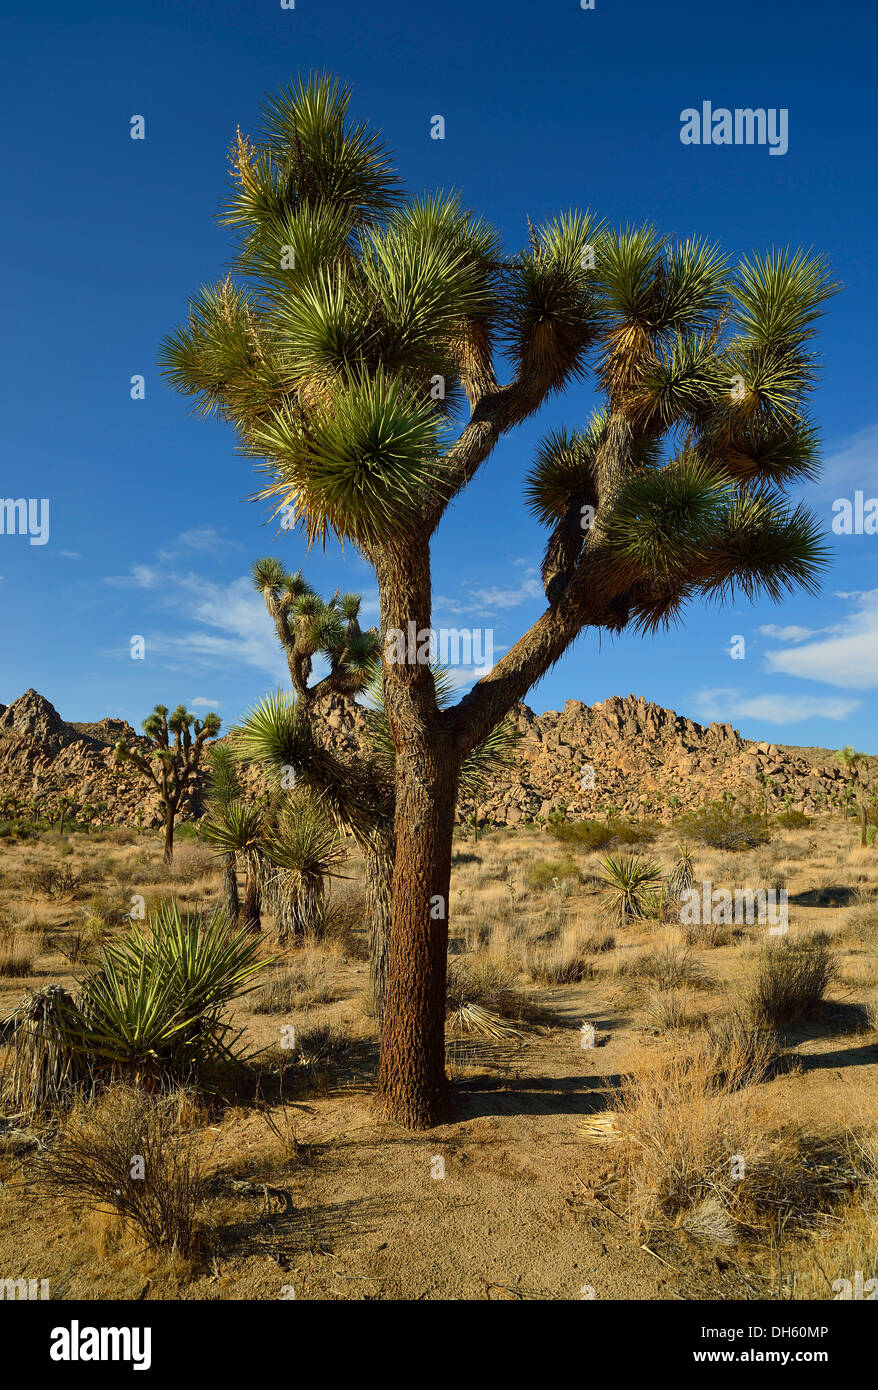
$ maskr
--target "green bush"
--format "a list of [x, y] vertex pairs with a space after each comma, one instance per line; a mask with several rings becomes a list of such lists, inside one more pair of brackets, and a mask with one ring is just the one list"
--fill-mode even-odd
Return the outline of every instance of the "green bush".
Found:
[[569, 879], [581, 884], [582, 876], [581, 871], [574, 861], [568, 858], [563, 860], [540, 860], [533, 863], [527, 871], [527, 881], [530, 886], [536, 888], [546, 888], [555, 881]]
[[790, 808], [779, 814], [776, 818], [777, 825], [783, 828], [797, 828], [807, 826], [810, 822], [809, 817], [801, 811]]
[[689, 837], [712, 847], [728, 851], [742, 851], [758, 847], [770, 842], [771, 832], [761, 816], [748, 808], [737, 807], [727, 801], [716, 801], [686, 813], [676, 819], [674, 825]]

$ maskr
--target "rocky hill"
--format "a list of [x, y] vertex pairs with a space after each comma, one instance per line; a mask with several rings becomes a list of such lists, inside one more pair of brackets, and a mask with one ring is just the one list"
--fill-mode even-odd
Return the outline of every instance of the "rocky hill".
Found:
[[[847, 776], [824, 750], [791, 748], [745, 740], [729, 724], [702, 725], [633, 695], [611, 698], [590, 706], [569, 699], [562, 710], [536, 715], [522, 703], [513, 716], [519, 732], [512, 768], [499, 774], [477, 810], [484, 819], [510, 825], [564, 808], [568, 814], [588, 816], [614, 808], [629, 814], [647, 813], [667, 820], [679, 809], [720, 797], [724, 791], [755, 800], [762, 795], [757, 773], [768, 776], [772, 803], [814, 813], [845, 792]], [[53, 814], [62, 795], [77, 803], [107, 808], [97, 819], [122, 824], [159, 825], [158, 799], [141, 780], [113, 766], [113, 749], [119, 738], [138, 738], [126, 721], [107, 717], [93, 723], [67, 724], [47, 699], [31, 689], [7, 707], [0, 705], [0, 794]], [[337, 748], [355, 751], [364, 713], [354, 703], [338, 699], [328, 711], [327, 722]], [[196, 783], [188, 813], [197, 815], [203, 785]], [[878, 768], [876, 757], [857, 776], [871, 781]], [[245, 782], [256, 787], [258, 776], [245, 774]], [[462, 804], [461, 815], [477, 809]]]

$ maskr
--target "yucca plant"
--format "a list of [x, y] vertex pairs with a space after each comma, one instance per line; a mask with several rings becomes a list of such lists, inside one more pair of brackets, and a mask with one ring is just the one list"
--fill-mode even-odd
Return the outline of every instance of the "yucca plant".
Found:
[[[235, 427], [242, 448], [267, 472], [263, 496], [311, 541], [331, 533], [356, 547], [376, 575], [381, 611], [383, 698], [393, 742], [394, 879], [389, 975], [378, 1084], [383, 1112], [415, 1128], [435, 1124], [449, 1113], [443, 1041], [449, 891], [454, 820], [462, 765], [586, 629], [653, 631], [678, 620], [690, 601], [769, 597], [815, 588], [826, 555], [816, 520], [785, 491], [816, 472], [819, 446], [807, 405], [818, 375], [812, 341], [821, 312], [836, 288], [820, 255], [782, 248], [733, 262], [700, 236], [677, 240], [650, 226], [611, 229], [589, 211], [570, 211], [531, 229], [525, 248], [505, 253], [497, 232], [449, 194], [407, 199], [378, 135], [349, 120], [350, 90], [324, 73], [300, 80], [268, 100], [257, 138], [237, 137], [232, 153], [234, 188], [225, 217], [237, 240], [232, 276], [192, 297], [188, 320], [164, 345], [166, 379]], [[549, 532], [542, 570], [547, 607], [456, 704], [441, 708], [430, 666], [389, 657], [392, 634], [431, 628], [430, 544], [439, 524], [505, 435], [534, 416], [552, 395], [587, 377], [602, 399], [589, 426], [546, 441], [529, 480], [530, 503]]]
[[258, 958], [259, 943], [249, 932], [232, 929], [224, 913], [186, 916], [176, 903], [165, 903], [149, 918], [145, 927], [132, 926], [124, 936], [104, 945], [94, 969], [83, 980], [77, 1000], [79, 1017], [71, 1023], [67, 1034], [74, 1050], [88, 1058], [98, 1070], [155, 1080], [166, 1074], [182, 1080], [196, 1074], [208, 1061], [233, 1060], [238, 1036], [225, 1014], [230, 1003], [256, 986], [256, 977], [269, 961]]
[[678, 845], [677, 859], [667, 881], [668, 892], [670, 899], [678, 901], [684, 893], [691, 889], [694, 883], [694, 869], [692, 857], [692, 846], [687, 842]]
[[281, 943], [308, 935], [319, 935], [324, 924], [327, 878], [338, 873], [338, 868], [345, 856], [344, 840], [328, 815], [326, 806], [321, 799], [300, 789], [287, 799], [275, 821], [266, 832], [263, 841], [266, 857], [275, 870], [272, 885], [276, 909], [278, 938]]
[[601, 871], [598, 876], [605, 888], [604, 897], [605, 911], [618, 919], [620, 926], [624, 926], [628, 919], [644, 918], [648, 914], [662, 880], [660, 865], [636, 855], [624, 855], [619, 857], [607, 856], [601, 860]]

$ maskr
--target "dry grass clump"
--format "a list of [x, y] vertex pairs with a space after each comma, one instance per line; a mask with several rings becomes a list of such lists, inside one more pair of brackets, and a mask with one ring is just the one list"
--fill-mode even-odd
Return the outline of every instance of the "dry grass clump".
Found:
[[456, 1013], [467, 1005], [478, 1005], [502, 1017], [518, 1019], [525, 1017], [528, 1011], [528, 1000], [518, 986], [518, 972], [510, 961], [490, 953], [474, 953], [464, 957], [454, 957], [449, 961], [447, 980], [448, 1013]]
[[43, 950], [43, 945], [39, 937], [33, 934], [22, 932], [13, 928], [0, 934], [0, 977], [13, 978], [23, 978], [32, 975], [34, 965]]
[[577, 983], [594, 977], [596, 973], [595, 967], [580, 939], [579, 934], [574, 931], [566, 933], [559, 941], [547, 944], [535, 944], [525, 949], [524, 968], [527, 977], [534, 983], [546, 986], [559, 986]]
[[368, 961], [370, 956], [369, 945], [365, 928], [367, 918], [365, 900], [361, 895], [349, 893], [333, 899], [326, 906], [324, 918], [319, 935], [320, 944], [326, 950], [338, 956], [357, 961]]
[[252, 1012], [258, 1014], [283, 1014], [294, 1010], [332, 1002], [338, 997], [337, 967], [333, 961], [314, 949], [306, 949], [299, 960], [287, 969], [279, 971], [274, 978], [259, 991], [252, 1007]]
[[858, 891], [856, 904], [847, 911], [844, 922], [845, 939], [869, 945], [878, 945], [878, 895], [873, 891], [868, 892]]
[[179, 1126], [180, 1099], [173, 1094], [151, 1095], [133, 1086], [113, 1085], [99, 1100], [76, 1105], [56, 1142], [36, 1159], [34, 1169], [38, 1184], [51, 1195], [69, 1198], [77, 1207], [112, 1212], [142, 1237], [148, 1249], [174, 1251], [185, 1257], [194, 1254], [200, 1240], [199, 1215], [204, 1195], [204, 1171], [196, 1151], [195, 1136]]
[[656, 1229], [684, 1228], [693, 1238], [725, 1245], [785, 1224], [807, 1226], [840, 1195], [849, 1177], [828, 1154], [809, 1155], [798, 1137], [779, 1130], [762, 1092], [746, 1083], [747, 1058], [726, 1054], [723, 1072], [717, 1071], [714, 1049], [702, 1040], [691, 1045], [647, 1050], [634, 1074], [623, 1080], [615, 1127], [621, 1143], [619, 1158], [626, 1175], [629, 1222], [639, 1236]]
[[559, 860], [537, 860], [528, 867], [526, 875], [527, 884], [534, 889], [542, 889], [554, 886], [558, 888], [563, 882], [582, 883], [582, 874], [578, 865], [570, 857]]
[[821, 935], [803, 939], [781, 937], [766, 943], [760, 954], [756, 978], [747, 1005], [755, 1019], [774, 1028], [812, 1018], [819, 1013], [826, 991], [836, 974], [836, 967], [827, 941]]
[[296, 1052], [299, 1065], [313, 1071], [337, 1065], [350, 1057], [353, 1046], [348, 1025], [325, 1021], [318, 1021], [296, 1031]]
[[214, 876], [216, 869], [215, 855], [211, 849], [199, 843], [185, 841], [175, 846], [172, 864], [165, 871], [164, 877], [171, 883], [189, 885], [201, 880]]
[[873, 1130], [849, 1136], [849, 1151], [857, 1180], [852, 1193], [837, 1214], [837, 1218], [823, 1230], [813, 1234], [795, 1250], [790, 1263], [793, 1276], [791, 1294], [792, 1299], [848, 1300], [874, 1298], [878, 1282], [878, 1132]]
[[704, 1025], [706, 1016], [695, 995], [687, 989], [642, 986], [638, 992], [638, 1003], [643, 1012], [646, 1025], [656, 1032], [679, 1030], [684, 1031], [695, 1031]]
[[634, 993], [639, 993], [643, 985], [647, 985], [659, 990], [668, 990], [684, 988], [706, 991], [716, 988], [716, 981], [704, 968], [690, 950], [676, 945], [670, 941], [637, 954], [620, 962], [617, 974], [627, 982]]

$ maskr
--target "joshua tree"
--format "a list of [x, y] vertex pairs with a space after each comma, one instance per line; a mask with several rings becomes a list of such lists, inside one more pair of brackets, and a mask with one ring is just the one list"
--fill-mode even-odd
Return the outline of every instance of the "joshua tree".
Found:
[[241, 925], [248, 931], [257, 932], [261, 931], [262, 886], [265, 875], [265, 858], [262, 840], [264, 829], [264, 807], [233, 798], [223, 802], [216, 800], [209, 804], [207, 814], [201, 822], [201, 833], [214, 845], [223, 858], [224, 871], [223, 875], [227, 915], [232, 915], [231, 880], [234, 879], [234, 894], [237, 901], [237, 862], [241, 861], [246, 877], [243, 905], [240, 910]]
[[[234, 757], [231, 749], [227, 743], [212, 745], [208, 753], [209, 787], [206, 808], [207, 818], [202, 827], [204, 832], [217, 821], [222, 822], [225, 818], [225, 813], [230, 804], [239, 800], [242, 794]], [[239, 909], [239, 899], [235, 849], [222, 849], [222, 892], [224, 909], [231, 924], [237, 923]]]
[[158, 704], [141, 726], [153, 746], [149, 754], [143, 753], [135, 746], [121, 740], [116, 744], [115, 759], [118, 766], [133, 766], [159, 790], [161, 800], [159, 804], [164, 820], [164, 859], [169, 865], [172, 861], [175, 818], [187, 795], [191, 780], [197, 769], [207, 740], [217, 736], [222, 723], [216, 713], [208, 713], [202, 722], [180, 704], [169, 717], [167, 707]]
[[[800, 250], [756, 254], [734, 266], [704, 239], [676, 241], [647, 226], [613, 232], [589, 213], [569, 212], [530, 231], [524, 250], [504, 257], [498, 235], [450, 195], [406, 200], [376, 134], [346, 121], [351, 92], [324, 75], [282, 91], [266, 105], [262, 134], [254, 144], [239, 133], [232, 152], [234, 187], [225, 220], [239, 235], [233, 277], [196, 295], [186, 324], [165, 343], [163, 362], [168, 380], [234, 425], [244, 449], [269, 472], [264, 493], [312, 542], [331, 534], [354, 545], [375, 570], [379, 591], [384, 705], [394, 749], [395, 859], [389, 977], [378, 1086], [382, 1112], [414, 1128], [435, 1124], [447, 1115], [444, 1039], [449, 886], [455, 808], [462, 762], [584, 631], [651, 631], [679, 618], [687, 602], [815, 588], [825, 553], [815, 519], [783, 492], [816, 471], [819, 445], [804, 408], [817, 373], [810, 343], [823, 303], [835, 291], [822, 260]], [[505, 436], [571, 383], [589, 376], [604, 402], [585, 429], [555, 431], [541, 445], [527, 485], [527, 502], [549, 532], [542, 569], [547, 607], [462, 700], [440, 709], [430, 663], [399, 658], [399, 635], [431, 629], [430, 541], [445, 514]], [[502, 350], [511, 375], [503, 384], [495, 347]]]
[[860, 818], [861, 846], [865, 847], [867, 843], [868, 808], [864, 792], [860, 783], [861, 793], [858, 797], [858, 785], [857, 780], [860, 775], [859, 769], [867, 767], [867, 755], [854, 749], [850, 744], [839, 750], [838, 757], [839, 761], [843, 766], [849, 780], [847, 799], [849, 804], [858, 805]]

